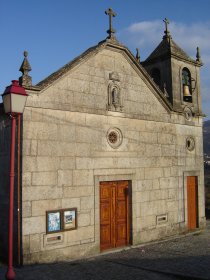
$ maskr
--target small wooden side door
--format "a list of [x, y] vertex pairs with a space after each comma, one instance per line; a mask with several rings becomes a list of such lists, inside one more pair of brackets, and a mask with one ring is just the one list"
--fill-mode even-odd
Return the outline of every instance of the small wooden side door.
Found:
[[115, 246], [117, 247], [124, 246], [128, 244], [129, 232], [129, 220], [128, 216], [129, 212], [128, 205], [128, 181], [119, 181], [117, 185], [116, 194], [115, 201], [116, 199], [115, 214], [115, 222], [116, 226], [115, 239]]
[[194, 229], [198, 227], [198, 201], [197, 182], [197, 177], [195, 176], [188, 176], [187, 179], [187, 201], [188, 219], [188, 229], [190, 230]]
[[114, 229], [113, 226], [113, 216], [114, 206], [113, 195], [112, 193], [115, 189], [115, 185], [111, 182], [101, 182], [100, 185], [100, 238], [101, 250], [105, 250], [113, 247], [114, 246], [114, 242], [112, 237]]
[[128, 181], [116, 181], [112, 182], [101, 182], [100, 185], [100, 244], [101, 250], [104, 250], [121, 246], [127, 245], [129, 241], [129, 209], [128, 204], [129, 206], [128, 199]]

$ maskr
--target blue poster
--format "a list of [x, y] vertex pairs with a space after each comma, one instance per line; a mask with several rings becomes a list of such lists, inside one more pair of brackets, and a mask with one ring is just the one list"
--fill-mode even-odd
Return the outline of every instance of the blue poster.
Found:
[[61, 221], [60, 212], [51, 212], [53, 213], [48, 213], [48, 232], [60, 231], [61, 229]]

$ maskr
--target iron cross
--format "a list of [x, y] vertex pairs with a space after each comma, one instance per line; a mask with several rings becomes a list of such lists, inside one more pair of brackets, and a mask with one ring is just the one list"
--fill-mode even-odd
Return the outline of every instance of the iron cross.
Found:
[[170, 32], [168, 32], [168, 27], [169, 21], [166, 17], [163, 21], [165, 24], [165, 28], [166, 28], [165, 33], [166, 35]]
[[105, 12], [105, 14], [109, 16], [109, 29], [107, 31], [108, 35], [109, 33], [109, 38], [111, 38], [113, 33], [115, 33], [115, 31], [112, 27], [112, 17], [115, 17], [116, 15], [116, 13], [111, 9], [113, 8], [108, 8]]

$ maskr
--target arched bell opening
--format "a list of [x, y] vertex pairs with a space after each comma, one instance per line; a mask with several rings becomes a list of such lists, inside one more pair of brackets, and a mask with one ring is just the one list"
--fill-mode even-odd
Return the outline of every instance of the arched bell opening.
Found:
[[184, 69], [183, 67], [182, 74], [182, 83], [183, 97], [183, 101], [188, 102], [192, 102], [192, 93], [191, 76], [190, 71], [185, 67]]

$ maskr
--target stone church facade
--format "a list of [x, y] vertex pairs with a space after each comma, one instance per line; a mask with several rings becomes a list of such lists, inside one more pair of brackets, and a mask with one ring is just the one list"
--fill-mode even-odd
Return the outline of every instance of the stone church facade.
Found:
[[[21, 219], [20, 240], [23, 263], [51, 262], [74, 259], [96, 255], [107, 250], [145, 243], [205, 227], [202, 128], [202, 120], [199, 69], [202, 64], [198, 49], [196, 60], [191, 59], [172, 39], [166, 22], [165, 34], [160, 44], [143, 63], [115, 38], [114, 31], [110, 28], [108, 37], [33, 87], [28, 72], [30, 68], [26, 54], [21, 69], [23, 73], [20, 81], [29, 94], [22, 121], [21, 144], [21, 202], [20, 215]], [[4, 131], [6, 120], [2, 112], [0, 119], [1, 135], [7, 135]], [[1, 165], [4, 158], [0, 153]]]

